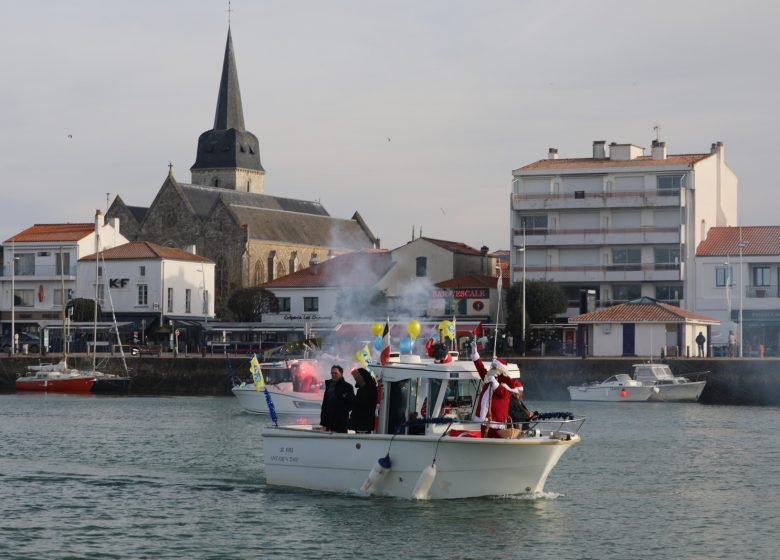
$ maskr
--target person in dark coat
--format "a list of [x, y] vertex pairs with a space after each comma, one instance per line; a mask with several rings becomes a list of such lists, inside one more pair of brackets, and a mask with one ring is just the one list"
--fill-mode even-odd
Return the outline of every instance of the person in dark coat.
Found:
[[363, 368], [359, 368], [352, 371], [352, 375], [354, 376], [357, 390], [353, 404], [349, 422], [349, 428], [359, 432], [369, 433], [373, 431], [375, 424], [375, 415], [377, 399], [377, 388], [375, 380], [367, 370]]
[[349, 421], [349, 414], [355, 397], [353, 388], [343, 377], [343, 367], [334, 364], [331, 368], [331, 379], [325, 382], [326, 386], [321, 411], [321, 425], [329, 431], [342, 433], [346, 433]]

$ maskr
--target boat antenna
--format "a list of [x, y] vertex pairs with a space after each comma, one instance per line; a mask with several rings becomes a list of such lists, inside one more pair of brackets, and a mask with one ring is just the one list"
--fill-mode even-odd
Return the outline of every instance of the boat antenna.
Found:
[[[114, 331], [117, 338], [117, 343], [119, 350], [125, 373], [125, 375], [129, 374], [129, 369], [127, 365], [126, 359], [123, 346], [121, 342], [121, 339], [112, 296], [110, 288], [110, 283], [107, 283], [106, 290], [111, 311]], [[104, 275], [107, 277], [107, 269], [104, 254], [99, 253], [99, 257], [102, 261]]]
[[498, 307], [496, 316], [496, 320], [494, 333], [493, 358], [495, 360], [497, 356], [496, 348], [497, 348], [498, 331], [498, 327], [501, 310], [501, 296], [503, 285], [503, 278], [502, 276], [503, 272], [500, 266], [496, 264], [496, 268], [499, 272], [497, 287], [498, 295]]

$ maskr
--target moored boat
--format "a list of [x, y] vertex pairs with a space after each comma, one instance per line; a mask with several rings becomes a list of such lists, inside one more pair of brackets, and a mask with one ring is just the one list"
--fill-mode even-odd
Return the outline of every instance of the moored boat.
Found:
[[28, 375], [22, 376], [16, 379], [15, 386], [17, 391], [53, 392], [66, 393], [87, 393], [91, 392], [95, 380], [95, 376], [84, 374], [74, 370], [66, 369], [62, 371], [57, 370], [41, 371], [35, 371]]
[[643, 363], [634, 365], [634, 379], [644, 385], [656, 388], [657, 392], [652, 394], [650, 400], [669, 401], [698, 401], [707, 381], [692, 381], [685, 377], [675, 376], [668, 365], [656, 363]]
[[628, 402], [647, 401], [659, 390], [653, 386], [646, 386], [642, 382], [634, 380], [627, 374], [617, 374], [601, 382], [567, 387], [572, 401]]
[[319, 417], [323, 395], [322, 390], [324, 382], [317, 360], [292, 360], [283, 362], [265, 363], [260, 365], [264, 382], [259, 388], [252, 382], [236, 382], [231, 390], [244, 410], [256, 414], [269, 414], [266, 392], [270, 395], [276, 414]]
[[[533, 422], [527, 430], [506, 428], [507, 438], [482, 438], [481, 422], [471, 420], [482, 383], [474, 363], [454, 360], [449, 363], [439, 363], [416, 356], [401, 356], [383, 366], [372, 366], [381, 382], [381, 394], [376, 433], [331, 433], [315, 425], [267, 426], [263, 429], [266, 484], [318, 490], [423, 499], [459, 498], [494, 495], [533, 494], [542, 492], [548, 476], [564, 452], [581, 440], [578, 431], [584, 419], [565, 414]], [[517, 377], [519, 372], [516, 366], [510, 366], [510, 375]]]

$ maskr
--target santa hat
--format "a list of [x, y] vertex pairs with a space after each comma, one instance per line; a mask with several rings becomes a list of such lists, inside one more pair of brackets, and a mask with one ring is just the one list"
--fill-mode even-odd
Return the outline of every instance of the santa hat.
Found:
[[500, 358], [494, 358], [492, 362], [492, 369], [496, 370], [501, 374], [509, 376], [508, 366], [506, 361]]

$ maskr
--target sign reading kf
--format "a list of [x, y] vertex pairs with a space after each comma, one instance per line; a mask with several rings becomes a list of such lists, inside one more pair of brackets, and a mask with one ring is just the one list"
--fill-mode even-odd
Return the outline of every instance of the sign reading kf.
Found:
[[116, 279], [111, 279], [109, 280], [109, 284], [110, 288], [123, 288], [129, 283], [129, 279], [125, 278], [121, 279], [118, 279], [114, 278]]

